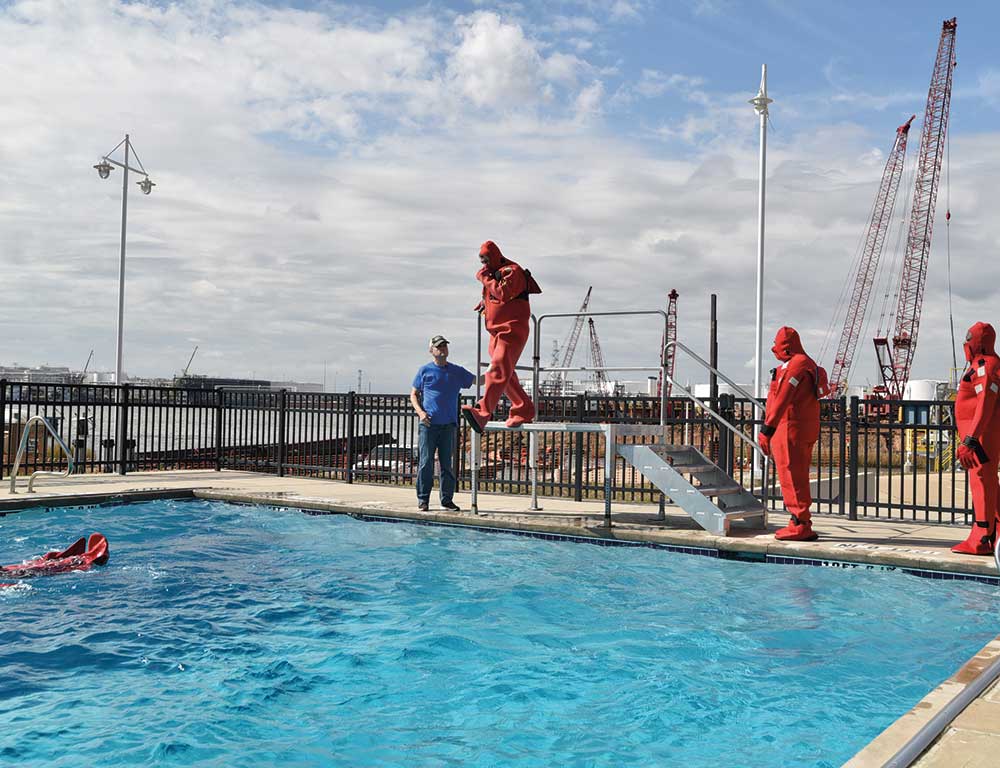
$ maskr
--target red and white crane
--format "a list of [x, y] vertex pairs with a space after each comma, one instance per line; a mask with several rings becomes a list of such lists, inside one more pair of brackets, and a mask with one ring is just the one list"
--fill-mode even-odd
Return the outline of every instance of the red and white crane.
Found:
[[916, 349], [941, 167], [945, 151], [955, 57], [956, 18], [944, 21], [925, 109], [907, 237], [896, 309], [891, 353], [888, 338], [881, 333], [873, 340], [882, 377], [884, 394], [891, 399], [900, 399], [909, 377]]
[[871, 213], [855, 279], [855, 283], [829, 380], [830, 397], [838, 397], [845, 393], [857, 345], [863, 326], [869, 304], [869, 300], [890, 225], [903, 168], [910, 125], [916, 116], [912, 116], [897, 128], [894, 143], [887, 160]]

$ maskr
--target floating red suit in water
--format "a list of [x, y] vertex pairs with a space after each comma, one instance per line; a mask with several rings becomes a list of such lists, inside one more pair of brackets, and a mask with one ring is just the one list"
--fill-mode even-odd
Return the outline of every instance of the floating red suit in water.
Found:
[[825, 376], [817, 364], [805, 353], [796, 330], [784, 326], [777, 332], [772, 350], [782, 365], [773, 370], [767, 399], [764, 423], [759, 433], [758, 441], [763, 451], [774, 459], [785, 507], [791, 514], [790, 524], [776, 532], [776, 539], [794, 541], [810, 541], [818, 538], [811, 525], [809, 474], [813, 447], [819, 436], [820, 395], [825, 394]]
[[[93, 565], [105, 565], [109, 558], [108, 542], [101, 533], [92, 533], [89, 538], [82, 537], [63, 551], [52, 551], [32, 560], [19, 564], [0, 566], [0, 578], [14, 578], [21, 579], [79, 570], [87, 570]], [[2, 586], [13, 586], [7, 583]]]
[[464, 406], [462, 414], [475, 431], [481, 432], [505, 391], [512, 405], [506, 425], [512, 427], [531, 422], [535, 415], [534, 405], [521, 386], [515, 371], [515, 366], [527, 342], [530, 329], [530, 317], [529, 294], [541, 292], [531, 276], [517, 264], [505, 258], [495, 242], [487, 241], [481, 245], [479, 254], [482, 267], [475, 276], [483, 285], [482, 300], [476, 309], [483, 312], [486, 328], [490, 335], [489, 350], [491, 364], [485, 375], [485, 388], [482, 398], [476, 406]]
[[1000, 394], [1000, 360], [995, 351], [996, 332], [990, 324], [978, 322], [968, 330], [964, 350], [969, 366], [960, 382], [955, 402], [956, 425], [961, 442], [957, 451], [958, 460], [967, 471], [973, 498], [974, 522], [967, 539], [951, 549], [956, 553], [980, 555], [992, 554], [996, 531], [1000, 485], [998, 478], [998, 460], [1000, 456], [1000, 409], [997, 405]]

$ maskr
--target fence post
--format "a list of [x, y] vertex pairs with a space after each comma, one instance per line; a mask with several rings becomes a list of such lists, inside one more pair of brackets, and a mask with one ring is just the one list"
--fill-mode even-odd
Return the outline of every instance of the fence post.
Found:
[[124, 384], [119, 387], [119, 392], [118, 439], [119, 474], [123, 475], [127, 475], [128, 445], [127, 441], [128, 429], [128, 416], [131, 385]]
[[6, 433], [6, 415], [7, 391], [8, 381], [5, 379], [0, 379], [0, 477], [4, 476], [5, 461], [8, 451]]
[[[583, 497], [583, 463], [584, 433], [578, 431], [574, 437], [574, 449], [575, 453], [574, 462], [574, 501], [582, 501]], [[580, 423], [584, 423], [584, 413], [586, 405], [585, 395], [579, 392], [576, 396], [576, 420]]]
[[348, 400], [347, 409], [346, 466], [346, 483], [353, 483], [354, 475], [353, 465], [354, 465], [355, 424], [356, 394], [353, 390], [347, 393]]
[[852, 396], [850, 402], [850, 416], [849, 420], [850, 430], [850, 447], [848, 471], [849, 477], [848, 516], [850, 520], [857, 520], [858, 482], [858, 459], [859, 401], [858, 396]]
[[219, 388], [215, 390], [215, 409], [214, 420], [215, 442], [215, 467], [216, 471], [222, 471], [223, 455], [223, 408], [224, 394], [223, 389]]
[[279, 413], [277, 457], [277, 473], [279, 477], [284, 477], [284, 467], [286, 456], [286, 424], [287, 402], [287, 390], [283, 388], [279, 392]]
[[847, 449], [847, 438], [848, 416], [847, 412], [848, 402], [846, 397], [842, 396], [839, 400], [839, 443], [838, 490], [839, 514], [844, 516], [846, 503], [845, 493], [846, 489]]

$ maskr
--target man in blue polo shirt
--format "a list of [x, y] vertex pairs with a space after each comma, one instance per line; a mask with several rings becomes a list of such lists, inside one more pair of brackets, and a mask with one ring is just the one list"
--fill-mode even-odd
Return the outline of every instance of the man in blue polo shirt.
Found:
[[454, 455], [460, 390], [472, 386], [477, 378], [463, 367], [448, 362], [448, 340], [439, 334], [430, 339], [429, 350], [433, 360], [419, 369], [413, 381], [410, 401], [420, 420], [419, 433], [419, 464], [416, 489], [419, 509], [426, 512], [433, 483], [433, 471], [434, 453], [438, 454], [440, 469], [440, 501], [443, 508], [454, 511], [461, 509], [452, 501], [456, 485], [454, 469]]

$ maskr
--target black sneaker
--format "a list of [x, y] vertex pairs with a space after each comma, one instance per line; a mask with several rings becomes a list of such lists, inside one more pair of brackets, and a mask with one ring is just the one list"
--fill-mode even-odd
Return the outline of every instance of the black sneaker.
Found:
[[418, 505], [418, 510], [421, 511], [428, 511], [429, 507], [428, 502], [419, 502]]
[[442, 508], [452, 511], [461, 511], [461, 508], [452, 501], [447, 502], [442, 502], [441, 505]]

